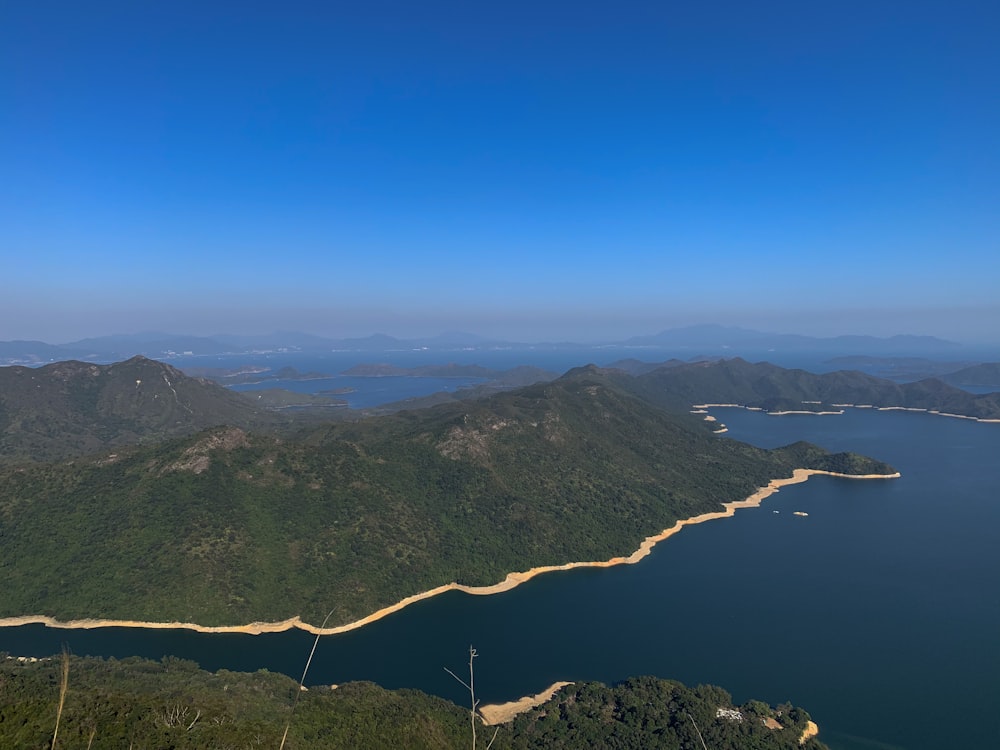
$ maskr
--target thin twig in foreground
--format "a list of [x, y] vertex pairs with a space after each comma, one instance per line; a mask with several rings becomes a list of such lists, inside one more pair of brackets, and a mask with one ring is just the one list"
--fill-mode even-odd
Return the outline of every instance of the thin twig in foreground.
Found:
[[279, 746], [279, 750], [283, 750], [290, 727], [291, 721], [295, 711], [300, 695], [304, 688], [304, 683], [320, 638], [325, 627], [334, 610], [331, 610], [323, 621], [315, 638], [299, 684], [299, 688], [294, 698], [292, 708]]
[[60, 690], [56, 721], [51, 744], [51, 750], [55, 750], [57, 743], [58, 731], [62, 713], [68, 688], [68, 682], [70, 663], [68, 650], [64, 647], [62, 651], [60, 668], [61, 672]]

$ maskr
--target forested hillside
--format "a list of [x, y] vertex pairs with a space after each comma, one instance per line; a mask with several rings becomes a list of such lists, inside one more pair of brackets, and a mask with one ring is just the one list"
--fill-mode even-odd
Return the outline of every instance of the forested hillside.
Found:
[[831, 458], [819, 449], [797, 446], [769, 452], [710, 433], [710, 425], [689, 414], [670, 414], [641, 400], [591, 368], [583, 368], [555, 381], [475, 401], [304, 430], [292, 437], [227, 428], [68, 462], [15, 466], [0, 471], [0, 574], [4, 580], [0, 616], [49, 615], [59, 619], [100, 618], [230, 625], [300, 616], [316, 625], [332, 609], [331, 625], [349, 623], [408, 596], [454, 581], [472, 585], [495, 584], [513, 570], [628, 555], [646, 538], [688, 517], [715, 510], [800, 467], [827, 469], [849, 466], [853, 473], [890, 473], [892, 468], [863, 458]]
[[[314, 686], [300, 695], [293, 715], [291, 709], [298, 686], [292, 679], [275, 673], [204, 672], [191, 662], [168, 658], [158, 663], [134, 658], [117, 661], [75, 657], [69, 658], [64, 705], [58, 712], [63, 663], [59, 657], [30, 664], [0, 657], [0, 747], [28, 750], [51, 748], [56, 716], [60, 712], [58, 746], [69, 749], [170, 748], [180, 750], [243, 748], [278, 748], [287, 724], [286, 750], [381, 750], [391, 748], [442, 750], [470, 748], [469, 709], [414, 690], [386, 690], [371, 683], [350, 683], [335, 688]], [[825, 746], [814, 738], [799, 744], [810, 715], [790, 705], [772, 708], [756, 700], [736, 707], [726, 691], [713, 686], [688, 687], [673, 681], [642, 677], [610, 687], [596, 682], [569, 685], [548, 701], [506, 724], [478, 729], [482, 749], [496, 731], [494, 750], [540, 750], [589, 748], [623, 750], [671, 749], [709, 747], [715, 750], [793, 750], [822, 750]]]
[[842, 371], [820, 374], [794, 369], [786, 369], [764, 362], [754, 364], [736, 359], [678, 365], [673, 363], [633, 377], [623, 374], [617, 379], [622, 386], [665, 408], [680, 411], [693, 404], [710, 403], [732, 403], [773, 412], [790, 411], [827, 411], [846, 404], [923, 409], [986, 419], [1000, 419], [1000, 393], [973, 394], [933, 378], [902, 384], [856, 371]]
[[0, 367], [0, 463], [58, 460], [140, 443], [151, 443], [218, 425], [260, 428], [279, 424], [280, 418], [254, 405], [250, 400], [209, 381], [190, 377], [167, 364], [136, 356], [128, 361], [107, 365], [69, 361], [33, 368], [18, 366]]

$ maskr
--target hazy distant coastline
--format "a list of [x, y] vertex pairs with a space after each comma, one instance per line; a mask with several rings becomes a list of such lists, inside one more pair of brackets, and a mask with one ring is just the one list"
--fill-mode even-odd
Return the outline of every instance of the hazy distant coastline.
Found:
[[898, 335], [887, 337], [847, 335], [825, 337], [764, 332], [731, 326], [696, 325], [663, 330], [659, 333], [593, 342], [554, 341], [529, 342], [486, 337], [468, 333], [441, 334], [437, 336], [405, 339], [381, 334], [352, 338], [332, 338], [300, 333], [267, 334], [256, 336], [239, 335], [193, 336], [154, 332], [139, 334], [101, 336], [58, 344], [26, 340], [0, 341], [0, 364], [36, 365], [65, 359], [104, 362], [126, 359], [137, 354], [158, 359], [190, 357], [324, 353], [431, 352], [473, 352], [512, 349], [529, 351], [552, 350], [667, 350], [688, 351], [691, 355], [730, 356], [750, 352], [765, 354], [769, 351], [785, 353], [805, 352], [850, 355], [928, 354], [954, 356], [963, 346], [953, 341], [924, 335]]

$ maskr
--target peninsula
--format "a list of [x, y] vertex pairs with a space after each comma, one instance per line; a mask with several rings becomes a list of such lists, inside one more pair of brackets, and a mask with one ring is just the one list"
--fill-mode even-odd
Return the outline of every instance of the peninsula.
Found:
[[774, 414], [787, 413], [839, 413], [847, 405], [870, 405], [876, 408], [910, 409], [949, 416], [959, 416], [984, 421], [1000, 421], [1000, 393], [974, 394], [936, 378], [900, 383], [855, 371], [839, 371], [822, 374], [783, 368], [766, 362], [750, 363], [739, 358], [709, 362], [683, 363], [669, 362], [652, 369], [639, 369], [633, 364], [629, 369], [641, 373], [631, 377], [621, 370], [618, 379], [624, 387], [665, 408], [678, 411], [693, 404], [730, 405], [758, 409]]
[[[321, 622], [332, 607], [331, 629], [349, 627], [451, 587], [479, 594], [503, 590], [544, 571], [629, 562], [686, 523], [727, 515], [775, 480], [799, 481], [796, 469], [859, 475], [892, 475], [892, 466], [851, 454], [831, 454], [802, 442], [769, 452], [721, 437], [695, 415], [667, 411], [623, 387], [614, 376], [589, 367], [571, 371], [557, 380], [478, 399], [348, 423], [331, 423], [278, 433], [219, 427], [191, 435], [55, 463], [13, 464], [0, 469], [0, 516], [5, 542], [0, 549], [5, 588], [0, 617], [33, 616], [64, 622], [193, 623], [206, 628], [276, 629]], [[178, 394], [187, 383], [170, 380]]]
[[[811, 476], [822, 475], [851, 479], [892, 479], [900, 477], [900, 473], [858, 475], [811, 469], [794, 469], [792, 477], [772, 480], [745, 499], [722, 504], [724, 510], [705, 513], [691, 518], [678, 520], [673, 526], [645, 539], [634, 552], [627, 556], [592, 562], [575, 562], [532, 568], [526, 571], [509, 573], [501, 582], [485, 586], [469, 586], [452, 582], [408, 597], [355, 621], [342, 625], [324, 628], [303, 621], [298, 615], [279, 622], [255, 622], [242, 625], [207, 626], [188, 622], [147, 622], [131, 620], [87, 619], [64, 621], [41, 615], [29, 615], [0, 618], [0, 627], [13, 627], [31, 624], [42, 624], [48, 627], [68, 629], [88, 629], [106, 627], [118, 627], [160, 629], [183, 629], [207, 633], [240, 633], [254, 635], [286, 631], [295, 628], [317, 635], [333, 635], [350, 631], [375, 622], [412, 604], [451, 591], [459, 591], [471, 595], [491, 595], [506, 592], [542, 574], [588, 567], [603, 568], [626, 564], [636, 564], [649, 555], [655, 545], [678, 533], [683, 527], [732, 516], [739, 509], [759, 507], [763, 501], [783, 487], [804, 482]], [[797, 511], [795, 515], [808, 515]]]

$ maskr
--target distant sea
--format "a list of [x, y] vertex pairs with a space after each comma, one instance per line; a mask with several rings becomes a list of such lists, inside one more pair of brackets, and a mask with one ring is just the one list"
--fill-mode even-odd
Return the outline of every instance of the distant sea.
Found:
[[[307, 682], [324, 685], [366, 678], [388, 687], [416, 687], [460, 702], [464, 697], [442, 667], [460, 668], [469, 644], [478, 648], [477, 683], [483, 702], [498, 702], [536, 692], [558, 679], [615, 681], [640, 673], [725, 687], [740, 702], [754, 697], [774, 704], [788, 700], [807, 709], [822, 728], [820, 738], [836, 750], [1000, 747], [1000, 544], [1000, 426], [918, 413], [848, 409], [844, 416], [772, 416], [736, 409], [712, 410], [731, 430], [718, 439], [736, 438], [769, 448], [805, 438], [832, 450], [854, 450], [895, 464], [904, 476], [890, 481], [862, 481], [817, 477], [772, 496], [760, 508], [740, 511], [732, 518], [690, 527], [659, 546], [640, 565], [550, 574], [499, 596], [473, 597], [453, 592], [417, 604], [358, 631], [321, 640]], [[167, 654], [193, 659], [208, 669], [275, 670], [298, 677], [312, 638], [299, 632], [254, 636], [125, 630], [67, 631], [30, 626], [0, 630], [0, 651], [39, 657], [57, 652], [64, 641], [77, 654], [160, 657]], [[284, 358], [279, 366], [324, 370], [317, 361], [297, 363]], [[538, 365], [559, 369], [556, 357]], [[477, 364], [500, 366], [479, 356]]]

